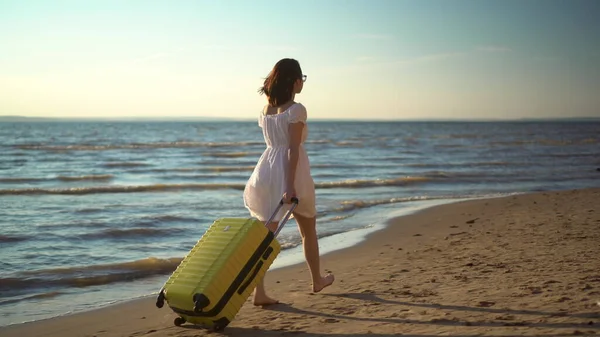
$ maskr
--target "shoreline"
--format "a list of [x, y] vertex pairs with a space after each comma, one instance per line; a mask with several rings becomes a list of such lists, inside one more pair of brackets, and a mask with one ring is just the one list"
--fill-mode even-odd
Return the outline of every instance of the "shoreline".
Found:
[[[436, 199], [418, 201], [414, 201], [402, 205], [407, 207], [399, 208], [397, 204], [380, 205], [362, 215], [363, 218], [369, 217], [370, 213], [376, 213], [386, 207], [394, 209], [395, 216], [388, 214], [364, 227], [351, 230], [333, 235], [327, 236], [319, 239], [320, 256], [323, 259], [332, 254], [342, 253], [346, 250], [356, 248], [363, 244], [373, 235], [380, 231], [384, 231], [391, 225], [396, 218], [407, 216], [438, 206], [471, 200], [487, 199], [487, 197], [479, 198]], [[301, 244], [289, 250], [287, 256], [283, 257], [279, 256], [268, 271], [273, 271], [281, 269], [296, 267], [305, 263]]]
[[[488, 197], [463, 197], [459, 198], [447, 198], [420, 200], [397, 204], [378, 205], [372, 209], [365, 210], [364, 214], [357, 219], [368, 218], [374, 213], [379, 213], [387, 208], [385, 215], [363, 227], [324, 237], [319, 240], [320, 250], [322, 258], [335, 253], [361, 245], [372, 235], [387, 228], [395, 218], [405, 216], [437, 206], [468, 200], [474, 200], [483, 199]], [[152, 293], [95, 305], [69, 312], [58, 313], [58, 314], [31, 320], [0, 325], [0, 331], [4, 328], [19, 326], [77, 315], [120, 306], [128, 303], [156, 297], [162, 284], [158, 284]], [[301, 245], [283, 251], [275, 261], [269, 270], [269, 272], [287, 268], [302, 267], [305, 262]], [[163, 279], [169, 276], [154, 276], [145, 281]], [[291, 219], [287, 225], [295, 225]], [[395, 214], [391, 216], [388, 211]]]
[[[600, 188], [589, 189], [522, 193], [501, 197], [449, 200], [445, 202], [436, 201], [437, 205], [418, 207], [404, 215], [394, 216], [386, 221], [380, 228], [364, 234], [358, 242], [347, 247], [324, 253], [322, 259], [323, 269], [333, 271], [336, 275], [336, 284], [321, 294], [308, 295], [309, 283], [305, 264], [301, 261], [288, 266], [271, 269], [266, 278], [267, 287], [287, 306], [291, 304], [312, 307], [315, 303], [306, 303], [318, 297], [318, 302], [330, 309], [328, 305], [336, 306], [336, 301], [352, 299], [344, 290], [349, 291], [356, 296], [369, 297], [377, 277], [388, 275], [386, 283], [390, 285], [404, 274], [410, 274], [410, 269], [403, 268], [395, 272], [397, 265], [385, 257], [390, 253], [411, 260], [411, 251], [418, 256], [417, 252], [423, 251], [423, 241], [434, 247], [439, 244], [459, 245], [461, 240], [454, 239], [468, 234], [484, 217], [493, 222], [495, 218], [485, 212], [490, 208], [500, 215], [515, 200], [534, 200], [534, 205], [549, 196], [563, 199], [564, 203], [574, 207], [572, 198], [565, 198], [572, 194], [585, 196], [582, 202], [594, 212], [593, 201], [600, 198]], [[176, 316], [167, 308], [158, 309], [154, 305], [154, 295], [147, 296], [89, 310], [31, 322], [11, 324], [0, 328], [2, 336], [70, 336], [95, 335], [116, 336], [128, 335], [147, 329], [158, 333], [162, 330], [175, 331], [181, 336], [204, 331], [174, 327], [171, 320]], [[251, 331], [241, 331], [240, 335], [272, 327], [261, 324], [261, 315], [283, 317], [295, 311], [260, 310], [247, 304], [227, 330], [249, 329]], [[355, 279], [356, 269], [350, 266], [359, 264], [375, 273], [368, 275], [359, 273]], [[438, 225], [446, 219], [461, 219], [455, 227]], [[428, 283], [440, 288], [444, 283], [430, 279]], [[599, 326], [591, 324], [588, 328], [596, 332]], [[329, 322], [326, 326], [338, 326], [337, 322]], [[417, 300], [429, 297], [425, 295], [412, 298]], [[483, 232], [471, 236], [486, 237]], [[429, 264], [425, 263], [418, 269], [425, 269]], [[554, 208], [561, 207], [560, 203], [554, 203]], [[379, 324], [385, 327], [393, 324], [385, 323]], [[288, 326], [284, 331], [295, 330]], [[303, 330], [310, 330], [308, 326], [303, 326]], [[463, 225], [472, 221], [468, 228]], [[311, 312], [313, 316], [320, 317], [317, 313]], [[104, 324], [109, 320], [113, 325]], [[588, 214], [598, 215], [592, 211]], [[484, 214], [477, 217], [478, 212]], [[435, 276], [442, 279], [443, 275]]]

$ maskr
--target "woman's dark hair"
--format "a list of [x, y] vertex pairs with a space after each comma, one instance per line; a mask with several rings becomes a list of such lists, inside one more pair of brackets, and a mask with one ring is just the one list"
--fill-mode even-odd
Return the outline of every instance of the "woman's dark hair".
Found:
[[270, 105], [277, 107], [291, 100], [293, 94], [294, 82], [299, 79], [302, 79], [302, 71], [298, 61], [290, 58], [284, 58], [277, 62], [265, 80], [262, 87], [257, 91], [261, 94], [265, 94], [268, 98]]

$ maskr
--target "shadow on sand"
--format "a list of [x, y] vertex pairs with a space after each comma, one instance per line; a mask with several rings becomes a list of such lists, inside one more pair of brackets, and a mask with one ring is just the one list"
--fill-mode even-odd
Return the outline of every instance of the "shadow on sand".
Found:
[[[385, 304], [409, 306], [436, 309], [463, 311], [468, 311], [503, 314], [518, 315], [533, 315], [555, 317], [564, 317], [588, 319], [600, 318], [600, 312], [594, 312], [574, 314], [570, 314], [567, 312], [550, 312], [531, 310], [495, 309], [497, 308], [481, 307], [474, 307], [451, 305], [420, 303], [387, 300], [380, 297], [373, 293], [346, 293], [344, 294], [323, 294], [323, 296], [338, 297], [347, 298], [364, 301], [375, 302]], [[600, 324], [595, 328], [600, 329]]]
[[[442, 319], [421, 320], [394, 318], [358, 317], [300, 309], [288, 304], [283, 303], [264, 308], [263, 310], [301, 315], [305, 315], [324, 318], [334, 323], [344, 320], [349, 320], [391, 324], [398, 324], [397, 333], [393, 334], [377, 334], [373, 333], [365, 334], [323, 334], [309, 333], [299, 329], [285, 329], [269, 330], [269, 326], [262, 326], [256, 329], [250, 328], [244, 328], [232, 326], [217, 334], [224, 336], [243, 336], [247, 337], [254, 336], [263, 336], [268, 337], [292, 335], [314, 337], [320, 336], [333, 337], [359, 337], [363, 336], [380, 337], [402, 336], [407, 337], [432, 337], [438, 335], [412, 334], [402, 334], [402, 324], [445, 326], [499, 327], [517, 327], [559, 329], [574, 329], [560, 334], [554, 333], [537, 333], [532, 330], [530, 335], [523, 331], [519, 331], [519, 335], [543, 337], [556, 336], [556, 337], [595, 333], [590, 330], [600, 330], [600, 323], [591, 319], [600, 317], [600, 313], [595, 312], [575, 314], [569, 314], [565, 312], [549, 312], [530, 310], [499, 309], [484, 307], [475, 307], [407, 302], [386, 300], [372, 293], [348, 293], [346, 294], [323, 294], [327, 296], [347, 298], [361, 301], [404, 306], [459, 311], [470, 311], [516, 315], [533, 315], [553, 317], [562, 317], [584, 319], [586, 322], [561, 323], [539, 322], [523, 322], [515, 318], [510, 321], [474, 321]], [[467, 334], [453, 335], [459, 337], [487, 336], [479, 333], [471, 335]], [[505, 335], [490, 333], [489, 336], [497, 336], [502, 337], [515, 336], [515, 334]], [[197, 327], [187, 325], [182, 327], [193, 329]], [[327, 324], [319, 321], [314, 324]], [[362, 305], [359, 301], [356, 306]]]

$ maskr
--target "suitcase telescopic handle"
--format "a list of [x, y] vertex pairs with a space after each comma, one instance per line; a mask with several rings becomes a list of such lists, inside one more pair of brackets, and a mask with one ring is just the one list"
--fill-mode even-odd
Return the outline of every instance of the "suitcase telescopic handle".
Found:
[[[285, 215], [283, 219], [279, 222], [278, 226], [274, 234], [275, 238], [278, 235], [281, 230], [292, 214], [293, 210], [297, 207], [299, 202], [298, 198], [294, 197], [291, 198], [292, 204], [292, 206]], [[278, 204], [275, 210], [271, 216], [264, 225], [267, 225], [272, 222], [272, 221], [281, 208], [284, 204], [284, 202], [283, 197]]]

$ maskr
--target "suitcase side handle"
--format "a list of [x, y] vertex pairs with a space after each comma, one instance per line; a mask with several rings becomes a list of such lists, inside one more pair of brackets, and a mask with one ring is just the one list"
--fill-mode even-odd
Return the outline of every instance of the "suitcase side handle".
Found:
[[[299, 201], [297, 197], [292, 197], [291, 202], [292, 200], [292, 206], [285, 215], [283, 219], [280, 221], [276, 230], [274, 233], [274, 237], [278, 237], [277, 236], [292, 214], [293, 210], [298, 206]], [[279, 211], [284, 204], [284, 202], [283, 197], [278, 204], [278, 205], [275, 210], [271, 216], [267, 221], [265, 224], [265, 226], [272, 222], [275, 216]]]

